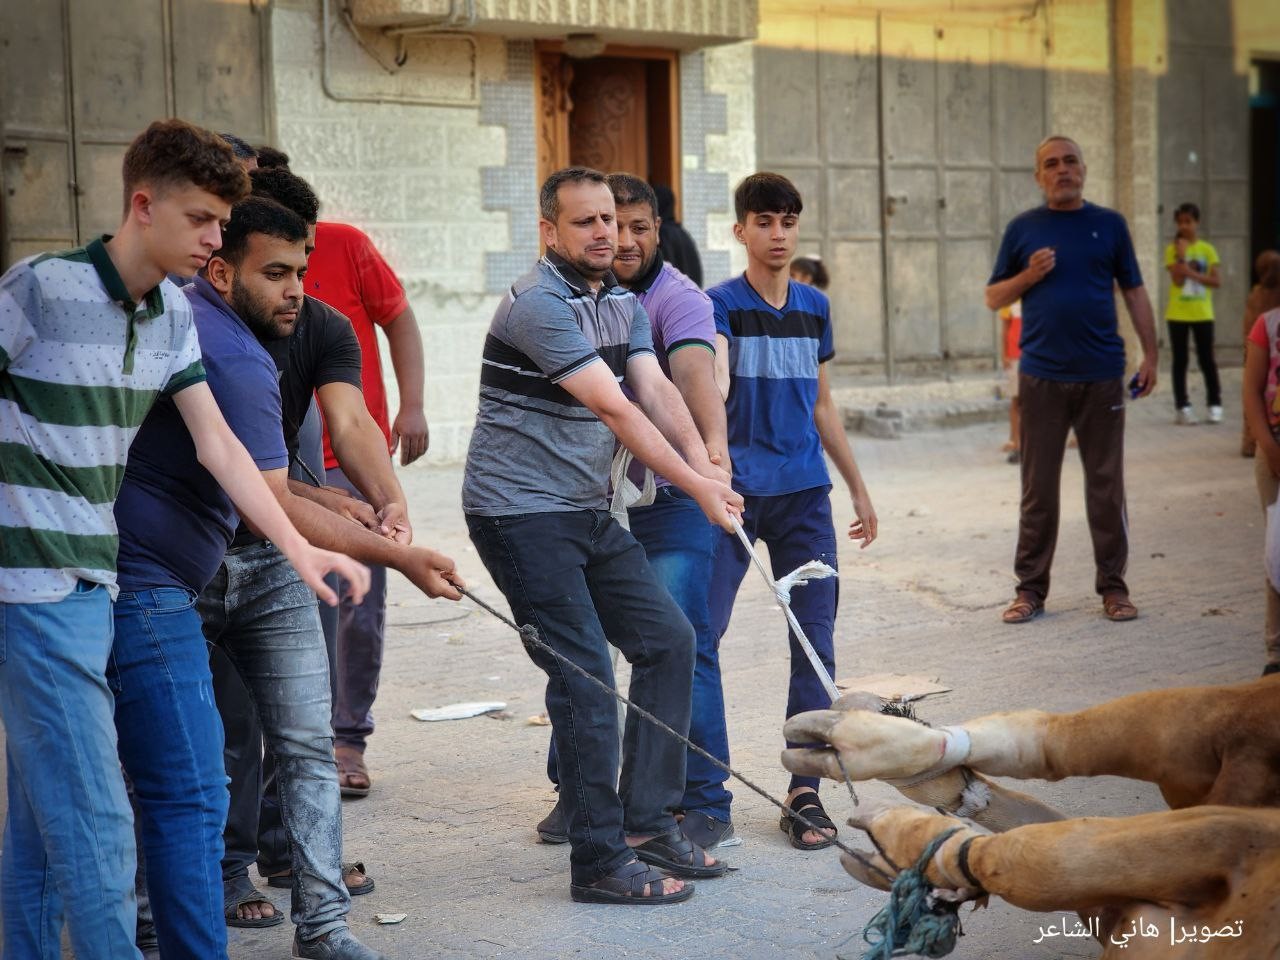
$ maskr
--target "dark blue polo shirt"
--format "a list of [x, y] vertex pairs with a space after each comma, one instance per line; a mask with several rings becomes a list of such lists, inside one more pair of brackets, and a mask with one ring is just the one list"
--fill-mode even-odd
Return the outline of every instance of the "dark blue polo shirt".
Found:
[[[153, 407], [130, 448], [124, 481], [114, 509], [120, 535], [118, 563], [120, 590], [135, 591], [159, 587], [178, 587], [201, 592], [216, 572], [234, 535], [239, 518], [229, 498], [197, 459], [194, 443], [174, 403], [166, 399]], [[281, 424], [281, 403], [275, 363], [250, 330], [203, 277], [183, 290], [191, 303], [209, 386], [227, 422], [261, 471], [285, 467], [289, 464]]]
[[1016, 216], [1006, 228], [989, 284], [1008, 279], [1022, 271], [1035, 251], [1048, 246], [1055, 250], [1056, 267], [1023, 295], [1020, 372], [1044, 379], [1074, 382], [1088, 382], [1123, 377], [1125, 366], [1125, 346], [1117, 327], [1114, 284], [1126, 290], [1142, 286], [1143, 282], [1125, 219], [1118, 212], [1086, 202], [1079, 210], [1057, 211], [1041, 206]]

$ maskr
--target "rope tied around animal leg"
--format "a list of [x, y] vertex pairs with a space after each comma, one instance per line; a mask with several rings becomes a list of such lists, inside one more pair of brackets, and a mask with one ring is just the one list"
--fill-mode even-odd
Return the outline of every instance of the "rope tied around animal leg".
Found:
[[959, 831], [958, 827], [940, 834], [929, 843], [914, 866], [900, 872], [892, 883], [889, 901], [867, 924], [863, 932], [863, 939], [871, 946], [861, 960], [889, 960], [894, 957], [913, 955], [934, 958], [946, 956], [954, 950], [961, 928], [958, 912], [959, 904], [941, 900], [933, 895], [935, 888], [924, 876], [927, 866], [944, 842]]

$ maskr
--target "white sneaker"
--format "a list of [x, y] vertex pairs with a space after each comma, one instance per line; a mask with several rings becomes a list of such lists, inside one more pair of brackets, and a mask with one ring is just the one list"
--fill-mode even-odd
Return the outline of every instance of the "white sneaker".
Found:
[[1177, 409], [1176, 423], [1180, 425], [1196, 425], [1199, 421], [1192, 406], [1188, 405]]
[[1220, 406], [1209, 406], [1209, 423], [1218, 424], [1223, 421], [1223, 408]]

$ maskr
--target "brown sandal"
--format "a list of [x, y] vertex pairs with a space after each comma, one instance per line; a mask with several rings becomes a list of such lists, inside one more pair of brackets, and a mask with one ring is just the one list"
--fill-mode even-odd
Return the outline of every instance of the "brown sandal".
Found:
[[363, 798], [371, 792], [371, 782], [363, 757], [363, 753], [354, 747], [346, 745], [336, 745], [334, 749], [341, 795], [350, 798]]
[[1103, 597], [1103, 606], [1105, 617], [1114, 622], [1123, 622], [1135, 619], [1138, 615], [1138, 610], [1131, 602], [1127, 594], [1117, 593]]
[[1002, 621], [1007, 624], [1019, 624], [1029, 622], [1044, 612], [1044, 605], [1031, 594], [1019, 594], [1016, 599], [1002, 612]]

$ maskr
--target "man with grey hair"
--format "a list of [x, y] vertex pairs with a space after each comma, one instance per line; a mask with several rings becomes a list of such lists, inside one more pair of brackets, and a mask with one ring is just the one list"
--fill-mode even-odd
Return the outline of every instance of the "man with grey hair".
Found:
[[1019, 383], [1022, 498], [1015, 571], [1018, 579], [1017, 595], [1001, 616], [1005, 623], [1026, 623], [1043, 612], [1058, 529], [1061, 469], [1068, 430], [1075, 430], [1085, 477], [1087, 512], [1096, 565], [1096, 591], [1101, 595], [1105, 617], [1116, 622], [1137, 617], [1124, 578], [1129, 550], [1123, 476], [1123, 447], [1125, 412], [1125, 344], [1119, 333], [1113, 290], [1117, 283], [1144, 352], [1129, 388], [1133, 398], [1149, 395], [1156, 383], [1157, 343], [1153, 316], [1125, 219], [1117, 212], [1083, 200], [1086, 168], [1079, 145], [1067, 136], [1051, 135], [1037, 147], [1035, 176], [1047, 202], [1014, 218], [1007, 226], [986, 291], [986, 305], [995, 311], [1021, 298], [1023, 318]]
[[[544, 644], [600, 681], [595, 685], [539, 646], [527, 644], [527, 653], [548, 675], [546, 702], [552, 725], [571, 850], [571, 896], [577, 901], [603, 903], [670, 903], [689, 898], [694, 888], [679, 878], [720, 876], [728, 869], [684, 836], [673, 815], [684, 791], [684, 746], [633, 713], [627, 717], [619, 783], [617, 713], [609, 688], [615, 681], [606, 645], [613, 643], [632, 665], [631, 699], [682, 734], [688, 732], [695, 643], [693, 630], [652, 569], [640, 544], [609, 514], [607, 490], [616, 437], [637, 459], [689, 494], [712, 521], [730, 529], [744, 502], [728, 485], [729, 475], [713, 463], [678, 390], [664, 375], [655, 356], [648, 317], [634, 294], [617, 285], [612, 269], [619, 242], [614, 199], [603, 173], [577, 166], [553, 173], [542, 186], [540, 232], [547, 253], [528, 274], [514, 283], [496, 311], [484, 346], [478, 414], [463, 478], [463, 506], [471, 539], [519, 623], [533, 625]], [[625, 383], [638, 407], [620, 389]]]

